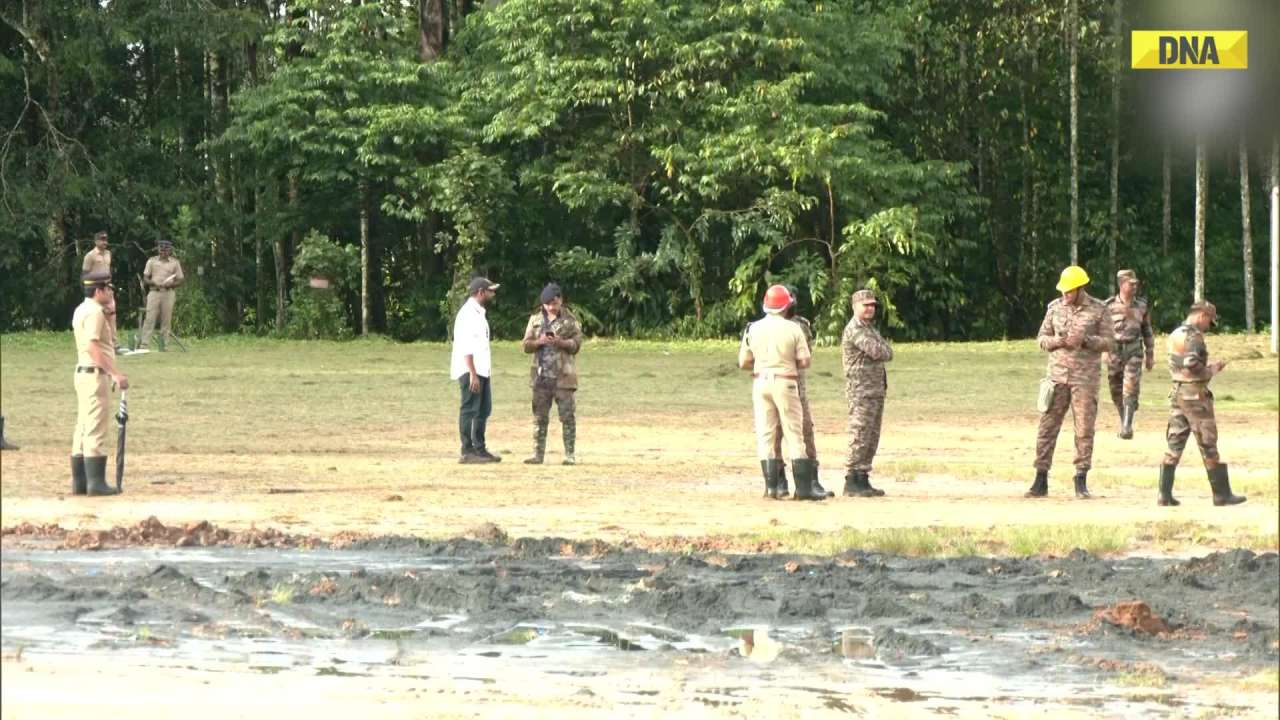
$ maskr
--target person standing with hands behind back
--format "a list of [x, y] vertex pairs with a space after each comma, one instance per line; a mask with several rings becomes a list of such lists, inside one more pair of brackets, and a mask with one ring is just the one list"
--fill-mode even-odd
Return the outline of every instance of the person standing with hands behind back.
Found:
[[146, 348], [156, 325], [159, 320], [162, 342], [170, 339], [172, 319], [175, 303], [175, 289], [184, 282], [185, 276], [178, 260], [172, 256], [172, 242], [167, 240], [159, 240], [158, 245], [158, 255], [148, 259], [143, 272], [144, 281], [149, 289], [147, 297], [146, 312], [140, 347]]
[[467, 464], [500, 462], [501, 458], [487, 451], [485, 435], [487, 420], [492, 410], [491, 379], [492, 367], [489, 326], [486, 315], [486, 306], [492, 302], [500, 285], [482, 277], [472, 278], [468, 288], [469, 297], [457, 314], [453, 329], [453, 342], [451, 358], [451, 377], [458, 381], [461, 395], [459, 422], [461, 441], [461, 463]]
[[575, 445], [576, 440], [575, 394], [577, 387], [577, 375], [575, 357], [581, 347], [581, 331], [577, 320], [563, 305], [562, 291], [558, 284], [550, 283], [542, 290], [539, 300], [541, 307], [530, 316], [522, 342], [524, 352], [532, 355], [530, 382], [534, 420], [534, 451], [532, 456], [524, 461], [527, 465], [543, 463], [552, 401], [556, 403], [563, 433], [564, 455], [563, 465], [576, 465]]

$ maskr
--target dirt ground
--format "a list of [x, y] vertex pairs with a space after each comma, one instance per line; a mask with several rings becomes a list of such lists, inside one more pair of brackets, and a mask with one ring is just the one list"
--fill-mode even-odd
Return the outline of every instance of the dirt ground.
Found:
[[[188, 354], [135, 359], [125, 496], [80, 499], [67, 494], [68, 395], [59, 337], [1, 338], [7, 432], [23, 449], [0, 455], [4, 643], [2, 717], [64, 717], [95, 707], [135, 717], [274, 717], [300, 706], [327, 717], [377, 709], [379, 717], [548, 717], [748, 716], [989, 717], [1275, 716], [1276, 600], [1263, 589], [1280, 583], [1275, 557], [1280, 510], [1275, 364], [1247, 341], [1229, 345], [1236, 371], [1217, 386], [1223, 451], [1244, 506], [1214, 508], [1196, 448], [1188, 448], [1175, 490], [1180, 508], [1155, 506], [1156, 465], [1164, 449], [1161, 388], [1151, 383], [1131, 442], [1115, 437], [1115, 418], [1101, 407], [1089, 502], [1070, 497], [1070, 422], [1063, 428], [1048, 500], [1025, 500], [1036, 417], [1029, 400], [1044, 359], [1029, 343], [902, 347], [893, 369], [883, 440], [872, 479], [888, 496], [809, 503], [763, 500], [745, 385], [724, 346], [592, 345], [579, 400], [578, 466], [562, 467], [558, 424], [553, 418], [546, 465], [524, 466], [531, 436], [521, 354], [501, 347], [490, 445], [505, 462], [481, 466], [457, 464], [454, 392], [442, 374], [448, 348], [355, 343], [345, 345], [212, 341]], [[995, 557], [994, 562], [1033, 563], [987, 591], [998, 605], [973, 600], [957, 570], [913, 570], [839, 580], [863, 533], [901, 533], [906, 554], [929, 554], [928, 538], [964, 533], [977, 541], [965, 555], [1068, 555], [1073, 547], [1095, 549], [1053, 616], [1037, 617], [1018, 596], [1064, 581], [1062, 560]], [[447, 602], [425, 597], [404, 617], [386, 615], [386, 596], [369, 588], [350, 613], [310, 616], [315, 556], [202, 545], [211, 528], [289, 546], [367, 548], [376, 555], [341, 561], [337, 584], [389, 563], [439, 561], [437, 586], [476, 590]], [[510, 597], [453, 566], [450, 552], [404, 543], [472, 537], [508, 553], [527, 537], [542, 554], [522, 578], [548, 574], [544, 585], [514, 605], [480, 601]], [[204, 607], [142, 579], [166, 565], [223, 593], [257, 582], [231, 623], [266, 624], [266, 635], [205, 638], [207, 623], [184, 619], [181, 608]], [[838, 492], [843, 483], [843, 411], [835, 352], [822, 349], [811, 382], [823, 483]], [[701, 649], [582, 651], [582, 621], [625, 634], [633, 621], [659, 622], [707, 642]], [[1136, 599], [1187, 633], [1166, 642], [1112, 632], [1094, 613]], [[1245, 586], [1201, 572], [1178, 576], [1171, 563], [1239, 546], [1260, 552]], [[646, 576], [671, 583], [675, 607], [641, 605], [614, 611], [595, 602]], [[744, 622], [784, 633], [780, 660], [757, 664], [723, 631]], [[492, 648], [491, 634], [522, 621], [547, 625], [528, 655]], [[263, 649], [296, 642], [298, 612], [307, 620], [298, 661], [283, 670], [253, 666]], [[443, 637], [412, 623], [447, 605], [466, 613], [470, 623]], [[876, 640], [872, 659], [843, 658], [830, 643], [850, 626]], [[407, 645], [346, 632], [351, 618], [414, 633]], [[994, 658], [1013, 647], [1018, 670], [964, 674], [975, 652]], [[883, 660], [897, 642], [931, 655], [922, 640], [943, 650], [909, 668]], [[704, 594], [710, 582], [775, 598], [770, 606]], [[1159, 587], [1186, 576], [1192, 590], [1163, 605]], [[1150, 574], [1145, 585], [1116, 585], [1131, 560]], [[699, 563], [679, 578], [663, 572], [683, 559]], [[483, 576], [504, 563], [478, 559], [467, 552]], [[929, 563], [888, 553], [889, 565]], [[551, 571], [568, 561], [580, 568], [566, 577]], [[1226, 665], [1202, 664], [1209, 647]], [[1128, 605], [1108, 617], [1133, 616]]]

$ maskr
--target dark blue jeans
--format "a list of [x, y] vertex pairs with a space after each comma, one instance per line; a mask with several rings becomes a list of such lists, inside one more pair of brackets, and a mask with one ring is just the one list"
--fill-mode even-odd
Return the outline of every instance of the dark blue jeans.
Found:
[[485, 432], [487, 420], [491, 413], [492, 405], [490, 377], [479, 377], [481, 387], [479, 391], [473, 393], [470, 388], [469, 374], [464, 374], [459, 380], [461, 395], [459, 426], [463, 454], [486, 450]]

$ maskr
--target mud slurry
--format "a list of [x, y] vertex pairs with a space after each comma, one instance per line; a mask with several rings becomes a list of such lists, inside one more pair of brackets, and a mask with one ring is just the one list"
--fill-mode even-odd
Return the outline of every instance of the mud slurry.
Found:
[[[869, 688], [884, 698], [946, 709], [955, 700], [1096, 706], [1130, 716], [1191, 712], [1178, 688], [1256, 674], [1279, 663], [1280, 565], [1276, 555], [1239, 550], [1189, 560], [1101, 559], [1079, 551], [1058, 559], [961, 558], [914, 559], [853, 552], [834, 557], [674, 555], [547, 538], [493, 544], [468, 538], [442, 542], [383, 537], [346, 545], [343, 549], [125, 548], [93, 552], [6, 548], [0, 568], [0, 608], [5, 652], [160, 655], [199, 664], [214, 661], [259, 672], [300, 672], [344, 676], [409, 672], [417, 665], [448, 658], [460, 676], [496, 679], [512, 664], [543, 669], [565, 685], [645, 666], [656, 679], [679, 663], [812, 695], [813, 708], [837, 707], [850, 686]], [[1121, 685], [1131, 677], [1157, 678], [1138, 695]], [[643, 705], [656, 687], [628, 689], [629, 702]], [[732, 687], [714, 702], [734, 703]]]

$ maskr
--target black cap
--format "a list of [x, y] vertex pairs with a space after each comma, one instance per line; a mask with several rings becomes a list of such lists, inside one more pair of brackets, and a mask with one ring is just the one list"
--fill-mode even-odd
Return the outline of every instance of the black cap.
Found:
[[173, 245], [172, 240], [162, 239], [157, 242], [157, 247], [160, 249], [172, 249]]
[[501, 285], [492, 282], [488, 279], [483, 277], [475, 277], [470, 282], [468, 289], [468, 295], [473, 295], [482, 290], [497, 290]]
[[557, 298], [562, 297], [562, 291], [560, 286], [553, 282], [546, 285], [542, 290], [539, 299], [540, 304], [546, 304]]

